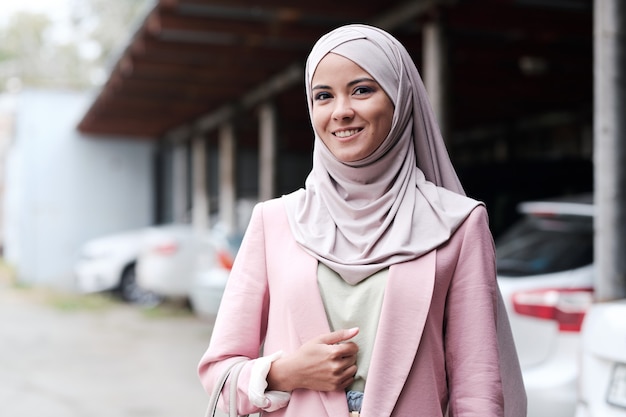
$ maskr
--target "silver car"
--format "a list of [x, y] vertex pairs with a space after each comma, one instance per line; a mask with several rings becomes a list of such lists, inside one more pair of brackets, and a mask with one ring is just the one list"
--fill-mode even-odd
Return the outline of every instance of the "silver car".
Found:
[[509, 315], [522, 370], [528, 398], [528, 417], [571, 417], [575, 414], [579, 367], [580, 331], [585, 314], [593, 300], [593, 207], [591, 194], [575, 197], [522, 203], [518, 208], [522, 218], [496, 241], [498, 280]]
[[581, 367], [579, 387], [579, 399], [576, 417], [626, 417], [626, 299], [616, 301], [597, 303], [590, 308], [583, 324], [582, 339]]

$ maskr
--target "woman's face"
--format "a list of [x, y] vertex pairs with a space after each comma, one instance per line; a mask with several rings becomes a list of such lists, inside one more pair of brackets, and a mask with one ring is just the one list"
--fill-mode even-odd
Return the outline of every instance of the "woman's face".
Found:
[[352, 162], [360, 160], [372, 154], [385, 139], [391, 129], [394, 107], [389, 97], [373, 77], [352, 61], [340, 55], [329, 53], [319, 62], [312, 79], [312, 118], [314, 128], [320, 138], [337, 159], [343, 162]]

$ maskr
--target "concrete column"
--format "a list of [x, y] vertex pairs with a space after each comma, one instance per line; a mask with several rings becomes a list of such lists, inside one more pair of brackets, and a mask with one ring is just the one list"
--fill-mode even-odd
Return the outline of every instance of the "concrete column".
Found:
[[438, 120], [443, 137], [447, 142], [447, 135], [449, 131], [448, 81], [447, 42], [444, 25], [438, 21], [433, 21], [424, 25], [423, 30], [423, 78], [425, 87], [428, 93], [433, 110]]
[[172, 205], [173, 222], [186, 222], [189, 220], [187, 203], [188, 201], [188, 179], [187, 144], [183, 142], [175, 145], [173, 149], [172, 168], [172, 196], [173, 200]]
[[219, 212], [220, 222], [230, 231], [235, 230], [237, 222], [236, 215], [236, 177], [235, 173], [236, 161], [236, 145], [233, 122], [227, 122], [220, 127], [219, 134], [219, 207]]
[[626, 3], [622, 0], [595, 0], [594, 5], [594, 167], [596, 216], [595, 221], [595, 246], [596, 296], [598, 301], [602, 301], [626, 297], [626, 51]]
[[208, 223], [209, 208], [208, 191], [206, 175], [207, 171], [206, 146], [206, 138], [198, 134], [192, 140], [192, 224], [195, 231], [202, 232], [208, 230], [209, 222]]
[[260, 106], [259, 113], [259, 186], [259, 198], [261, 202], [270, 199], [276, 196], [276, 187], [275, 183], [276, 173], [276, 143], [277, 139], [276, 116], [276, 111], [274, 106], [270, 102], [265, 102]]

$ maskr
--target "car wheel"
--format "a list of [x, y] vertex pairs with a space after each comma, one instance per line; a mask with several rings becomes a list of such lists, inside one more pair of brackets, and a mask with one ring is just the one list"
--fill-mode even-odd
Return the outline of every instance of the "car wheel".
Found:
[[122, 275], [119, 288], [119, 295], [124, 301], [135, 304], [148, 305], [157, 305], [162, 301], [162, 297], [152, 292], [143, 289], [137, 285], [136, 278], [135, 265], [131, 264], [126, 267], [123, 272]]

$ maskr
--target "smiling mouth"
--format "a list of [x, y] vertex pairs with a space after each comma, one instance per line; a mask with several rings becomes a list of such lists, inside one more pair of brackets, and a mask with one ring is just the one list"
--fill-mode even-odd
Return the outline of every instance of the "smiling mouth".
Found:
[[362, 130], [360, 129], [349, 129], [351, 130], [347, 130], [337, 131], [333, 133], [336, 136], [340, 138], [345, 138], [354, 135]]

